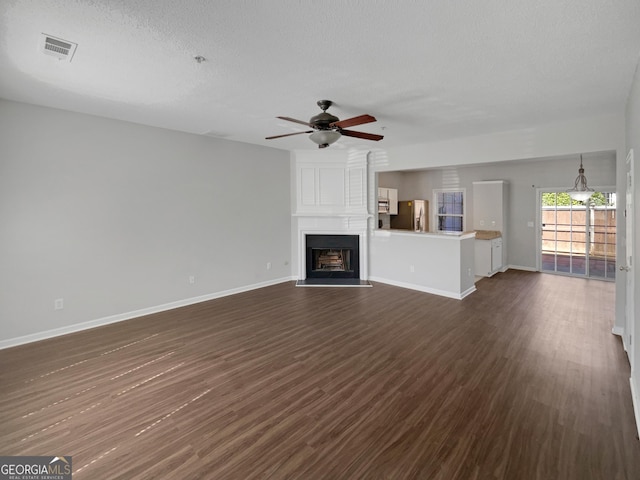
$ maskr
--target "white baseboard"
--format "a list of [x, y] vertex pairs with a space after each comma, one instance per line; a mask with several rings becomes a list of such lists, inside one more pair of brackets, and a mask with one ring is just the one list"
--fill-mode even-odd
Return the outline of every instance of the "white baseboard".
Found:
[[638, 391], [635, 385], [634, 377], [633, 374], [630, 378], [630, 383], [632, 399], [632, 403], [633, 405], [636, 424], [636, 428], [639, 439], [640, 437], [640, 407], [638, 395]]
[[430, 288], [425, 286], [391, 280], [370, 276], [369, 280], [382, 283], [423, 292], [460, 300], [464, 298], [476, 290], [475, 284], [464, 292], [455, 292]]
[[622, 337], [624, 337], [624, 327], [618, 326], [614, 326], [612, 329], [612, 334]]
[[467, 296], [476, 291], [475, 282], [474, 285], [465, 291], [460, 294], [460, 299], [464, 299]]
[[506, 268], [511, 269], [527, 271], [536, 272], [538, 271], [535, 267], [523, 266], [514, 265], [510, 265]]
[[219, 298], [265, 287], [293, 280], [293, 277], [286, 277], [218, 292], [190, 298], [124, 313], [101, 318], [68, 326], [4, 340], [0, 340], [0, 350], [68, 334], [110, 324], [128, 320], [147, 315], [174, 309]]

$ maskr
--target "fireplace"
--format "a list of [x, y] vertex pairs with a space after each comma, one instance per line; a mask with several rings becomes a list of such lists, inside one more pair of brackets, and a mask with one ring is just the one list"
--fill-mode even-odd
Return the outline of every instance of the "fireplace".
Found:
[[368, 279], [368, 235], [367, 226], [369, 217], [355, 215], [351, 216], [337, 217], [328, 216], [322, 217], [299, 215], [298, 222], [298, 277], [295, 286], [362, 287], [372, 287]]
[[360, 240], [358, 235], [331, 235], [307, 234], [305, 238], [306, 258], [306, 278], [308, 282], [314, 279], [321, 279], [329, 283], [333, 280], [340, 284], [343, 279], [360, 280], [360, 261], [359, 244]]
[[310, 151], [300, 151], [295, 154], [296, 192], [294, 210], [292, 214], [292, 226], [296, 232], [295, 261], [297, 269], [296, 286], [372, 286], [369, 282], [369, 237], [372, 231], [373, 203], [370, 199], [374, 186], [368, 183], [374, 178], [369, 166], [373, 159], [367, 151], [340, 152], [336, 151], [319, 153]]

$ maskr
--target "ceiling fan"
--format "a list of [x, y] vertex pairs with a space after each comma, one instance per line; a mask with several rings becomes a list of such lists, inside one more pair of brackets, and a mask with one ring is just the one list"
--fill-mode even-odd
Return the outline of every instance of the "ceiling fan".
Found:
[[321, 148], [325, 148], [338, 140], [342, 135], [369, 140], [378, 141], [385, 138], [381, 135], [349, 130], [345, 130], [345, 128], [368, 123], [375, 122], [376, 118], [370, 115], [366, 114], [340, 121], [338, 117], [326, 112], [333, 102], [329, 100], [318, 100], [317, 105], [321, 108], [322, 113], [315, 115], [307, 122], [288, 117], [279, 116], [277, 118], [304, 125], [314, 129], [306, 131], [274, 136], [266, 137], [267, 140], [302, 134], [312, 134], [308, 137]]

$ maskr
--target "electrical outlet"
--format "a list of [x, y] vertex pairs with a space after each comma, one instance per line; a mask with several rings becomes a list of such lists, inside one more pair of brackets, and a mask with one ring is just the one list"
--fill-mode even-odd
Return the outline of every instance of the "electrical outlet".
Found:
[[271, 262], [267, 262], [266, 265], [266, 269], [269, 270], [270, 270], [272, 265]]
[[54, 300], [54, 310], [62, 310], [64, 307], [64, 302], [63, 298], [59, 298]]
[[468, 268], [468, 276], [471, 277], [472, 273], [471, 268]]
[[191, 284], [195, 284], [195, 276], [189, 276], [189, 283]]
[[409, 267], [409, 271], [411, 272], [415, 272], [415, 268], [414, 265], [410, 265]]

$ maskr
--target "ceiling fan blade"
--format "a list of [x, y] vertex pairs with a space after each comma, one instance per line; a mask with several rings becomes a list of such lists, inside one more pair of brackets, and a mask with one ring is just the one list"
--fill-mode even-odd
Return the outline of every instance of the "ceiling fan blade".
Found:
[[285, 120], [292, 122], [302, 124], [310, 127], [314, 127], [310, 123], [303, 121], [295, 119], [288, 117], [279, 116], [275, 118], [277, 118]]
[[279, 135], [275, 136], [265, 137], [265, 139], [273, 139], [291, 136], [295, 135], [312, 133], [314, 131], [306, 131], [302, 132], [298, 132], [287, 134]]
[[342, 135], [359, 138], [369, 140], [378, 141], [384, 138], [382, 135], [380, 135], [356, 131], [344, 130], [341, 129], [340, 132]]
[[376, 118], [368, 114], [364, 114], [359, 116], [335, 122], [330, 125], [335, 127], [344, 128], [364, 124], [374, 122], [376, 121]]

